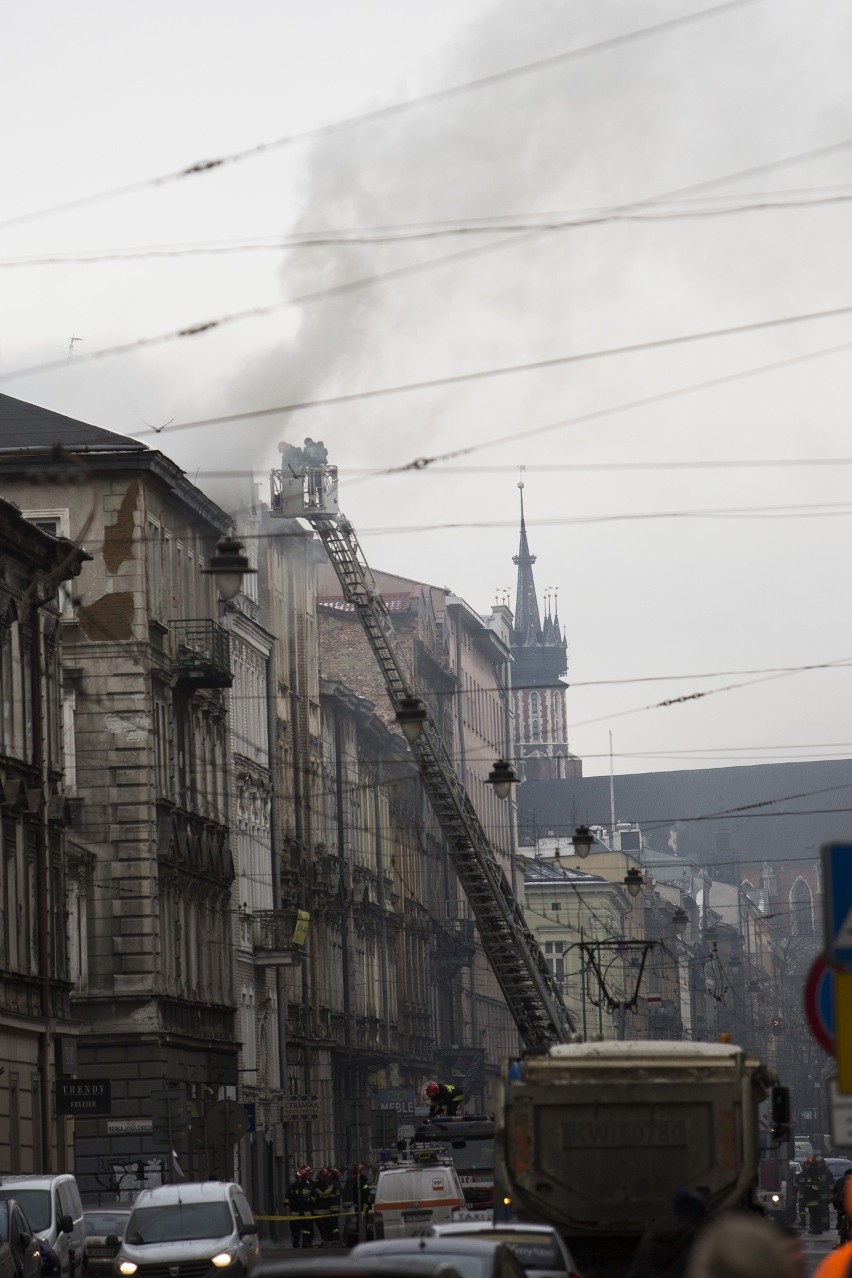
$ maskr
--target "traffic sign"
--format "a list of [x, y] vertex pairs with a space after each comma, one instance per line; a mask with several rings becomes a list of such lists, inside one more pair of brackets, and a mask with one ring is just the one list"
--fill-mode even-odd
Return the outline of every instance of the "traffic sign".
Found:
[[835, 1045], [835, 987], [834, 982], [835, 970], [829, 963], [824, 954], [820, 954], [811, 965], [806, 980], [803, 997], [805, 1014], [812, 1033], [821, 1047], [830, 1055], [834, 1055]]
[[837, 1082], [840, 1092], [846, 1095], [852, 1094], [852, 972], [837, 972], [834, 982], [835, 990], [835, 1055], [837, 1062]]
[[824, 891], [824, 916], [826, 939], [826, 955], [841, 967], [852, 969], [852, 843], [823, 844], [822, 851], [822, 860]]

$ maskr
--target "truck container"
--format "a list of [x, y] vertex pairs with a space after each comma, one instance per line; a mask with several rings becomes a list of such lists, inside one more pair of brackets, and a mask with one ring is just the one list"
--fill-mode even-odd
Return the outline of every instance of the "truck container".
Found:
[[[495, 1157], [496, 1181], [518, 1219], [554, 1224], [564, 1236], [586, 1278], [605, 1273], [610, 1278], [623, 1274], [646, 1226], [668, 1216], [675, 1190], [693, 1190], [704, 1198], [710, 1211], [756, 1205], [757, 1169], [760, 1155], [759, 1106], [775, 1079], [756, 1057], [729, 1043], [622, 1041], [562, 1044], [508, 1063], [504, 1068]], [[777, 1089], [779, 1113], [784, 1109], [783, 1089]]]

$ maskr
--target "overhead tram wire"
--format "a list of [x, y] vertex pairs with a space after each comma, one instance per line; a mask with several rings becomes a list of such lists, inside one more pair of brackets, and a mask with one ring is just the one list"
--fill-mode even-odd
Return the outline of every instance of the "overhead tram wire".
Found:
[[442, 238], [496, 234], [516, 236], [519, 232], [551, 233], [617, 222], [652, 223], [663, 221], [713, 219], [756, 212], [830, 206], [852, 202], [852, 193], [801, 200], [769, 201], [765, 200], [725, 207], [653, 211], [654, 203], [649, 202], [649, 213], [603, 209], [600, 214], [557, 221], [552, 219], [506, 222], [481, 220], [469, 225], [459, 223], [418, 230], [380, 233], [340, 231], [297, 233], [278, 239], [140, 246], [114, 249], [71, 251], [0, 258], [0, 269], [127, 262], [200, 256], [217, 256], [256, 252], [287, 252], [314, 247], [379, 246], [417, 242]]
[[546, 70], [595, 53], [616, 49], [625, 45], [699, 23], [724, 14], [752, 7], [767, 0], [728, 0], [718, 5], [613, 36], [579, 48], [571, 49], [511, 68], [504, 69], [455, 86], [450, 86], [295, 133], [289, 134], [211, 159], [201, 160], [179, 169], [13, 216], [0, 221], [0, 229], [23, 224], [149, 189], [157, 188], [279, 150], [299, 143], [337, 134], [370, 123], [384, 121], [407, 111], [443, 101]]
[[[516, 364], [494, 367], [413, 382], [288, 403], [271, 407], [170, 424], [168, 432], [228, 424], [316, 408], [322, 408], [370, 399], [374, 399], [532, 372], [716, 339], [852, 315], [852, 304], [823, 310], [806, 312], [656, 339]], [[0, 374], [0, 381], [67, 366], [67, 357], [48, 364]], [[412, 463], [368, 474], [387, 474], [420, 467]], [[494, 443], [553, 428], [546, 426], [535, 428], [518, 436], [502, 437]], [[78, 362], [111, 353], [107, 350], [77, 357]], [[133, 438], [158, 433], [150, 429], [133, 431]], [[450, 458], [464, 454], [470, 450], [462, 449], [440, 456]], [[789, 357], [776, 366], [781, 367], [789, 360], [798, 361], [806, 356]], [[732, 381], [748, 374], [731, 374]], [[847, 349], [847, 344], [836, 349]]]
[[[358, 280], [347, 282], [268, 306], [262, 306], [224, 316], [218, 319], [197, 321], [173, 332], [140, 339], [98, 351], [82, 353], [75, 358], [77, 363], [114, 354], [129, 353], [136, 349], [186, 337], [197, 336], [238, 320], [261, 317], [274, 312], [282, 307], [342, 294], [377, 283], [382, 283], [430, 269], [466, 257], [472, 257], [514, 246], [542, 235], [540, 231], [525, 231], [492, 243], [470, 247], [445, 256]], [[827, 145], [682, 186], [660, 194], [612, 206], [612, 211], [640, 208], [652, 203], [696, 193], [752, 175], [795, 164], [807, 159], [819, 157], [852, 147], [852, 137], [842, 142]], [[67, 367], [68, 362], [65, 358], [45, 365], [31, 366], [27, 369], [3, 374], [4, 379], [29, 373], [48, 371]], [[742, 0], [748, 4], [754, 0]]]
[[424, 469], [437, 461], [451, 460], [538, 435], [598, 420], [635, 409], [667, 402], [691, 394], [735, 383], [739, 381], [846, 352], [852, 349], [851, 341], [796, 355], [711, 378], [577, 415], [554, 422], [522, 430], [455, 449], [430, 457], [421, 457], [402, 465], [377, 469], [363, 478], [370, 478]]
[[[76, 357], [75, 364], [111, 355], [130, 353], [135, 350], [173, 340], [201, 335], [232, 322], [269, 315], [284, 307], [347, 293], [365, 287], [412, 275], [461, 259], [499, 251], [539, 237], [543, 231], [523, 231], [498, 241], [470, 247], [444, 256], [357, 280], [346, 282], [267, 306], [251, 308], [215, 319], [197, 321], [172, 332], [139, 339], [96, 351], [82, 353]], [[664, 200], [696, 193], [754, 174], [760, 173], [852, 147], [852, 137], [840, 143], [831, 144], [679, 187], [657, 195], [612, 206], [612, 211], [633, 209]], [[67, 357], [60, 360], [0, 374], [2, 381], [27, 374], [67, 368]], [[283, 409], [250, 413], [254, 417], [267, 414], [271, 411], [288, 411]], [[742, 0], [744, 4], [764, 0]], [[185, 425], [179, 422], [175, 428]]]

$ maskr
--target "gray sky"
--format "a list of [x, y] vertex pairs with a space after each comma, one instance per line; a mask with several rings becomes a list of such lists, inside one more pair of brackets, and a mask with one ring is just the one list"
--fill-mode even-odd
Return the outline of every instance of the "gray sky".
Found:
[[[727, 176], [852, 138], [852, 8], [841, 0], [755, 0], [667, 30], [177, 181], [0, 228], [0, 259], [158, 245], [198, 245], [358, 228], [586, 221], [519, 236], [496, 231], [417, 240], [0, 269], [0, 390], [128, 434], [158, 426], [624, 346], [850, 305], [852, 148], [719, 182]], [[605, 771], [611, 730], [617, 771], [852, 754], [846, 710], [852, 673], [842, 668], [783, 677], [698, 675], [852, 660], [844, 546], [849, 527], [848, 351], [617, 412], [602, 411], [852, 341], [851, 315], [240, 422], [146, 436], [221, 500], [246, 492], [250, 468], [265, 472], [281, 439], [323, 438], [342, 470], [342, 502], [373, 565], [449, 586], [486, 612], [500, 588], [514, 588], [519, 466], [525, 466], [527, 521], [540, 595], [554, 586], [569, 640], [573, 747], [590, 773]], [[659, 0], [357, 0], [249, 0], [237, 9], [216, 0], [150, 0], [142, 11], [98, 0], [31, 2], [4, 15], [0, 221], [163, 173], [700, 11], [702, 4]], [[273, 313], [128, 355], [85, 361], [86, 353], [260, 306]], [[296, 305], [286, 300], [418, 263], [418, 273]], [[453, 464], [382, 477], [363, 473], [470, 446]], [[661, 700], [761, 678], [761, 682], [680, 705], [628, 714]], [[712, 468], [707, 462], [836, 459], [831, 466]], [[644, 220], [597, 220], [597, 210], [645, 203]], [[50, 360], [67, 361], [55, 371], [8, 378], [13, 370]], [[233, 471], [227, 491], [208, 480], [210, 470]], [[636, 463], [706, 463], [683, 469], [642, 469]], [[569, 470], [569, 466], [634, 463], [634, 469]], [[599, 683], [680, 674], [675, 682]], [[685, 204], [668, 197], [711, 180]], [[545, 433], [537, 427], [598, 415]]]

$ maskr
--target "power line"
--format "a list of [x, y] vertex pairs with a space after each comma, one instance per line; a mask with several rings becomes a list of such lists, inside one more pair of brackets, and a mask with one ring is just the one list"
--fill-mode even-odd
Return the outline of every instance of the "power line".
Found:
[[469, 455], [508, 443], [576, 425], [588, 423], [635, 409], [666, 402], [694, 393], [723, 386], [778, 370], [852, 350], [852, 342], [847, 342], [741, 370], [595, 410], [557, 421], [473, 444], [430, 457], [420, 457], [403, 465], [372, 471], [373, 477], [423, 469], [436, 462]]
[[759, 201], [726, 207], [722, 206], [700, 209], [673, 209], [647, 213], [615, 210], [606, 210], [597, 215], [560, 220], [482, 221], [468, 225], [457, 223], [426, 229], [390, 233], [343, 231], [297, 233], [276, 239], [145, 246], [70, 252], [55, 251], [50, 253], [0, 258], [0, 270], [59, 265], [79, 265], [209, 256], [218, 256], [255, 252], [287, 252], [302, 248], [338, 246], [368, 246], [418, 242], [442, 238], [491, 234], [517, 235], [521, 231], [555, 232], [616, 222], [651, 223], [659, 221], [713, 219], [754, 212], [829, 206], [852, 202], [852, 194], [815, 197], [807, 200]]
[[[606, 523], [641, 522], [660, 519], [731, 518], [793, 519], [797, 518], [838, 517], [852, 514], [852, 499], [844, 502], [792, 504], [776, 506], [732, 507], [639, 512], [620, 512], [612, 514], [566, 516], [526, 520], [527, 527], [552, 527]], [[447, 521], [429, 524], [364, 527], [359, 528], [359, 537], [394, 535], [464, 529], [491, 529], [515, 526], [512, 520], [482, 520], [478, 521]]]
[[[559, 367], [687, 344], [844, 316], [852, 314], [852, 304], [823, 310], [806, 312], [666, 337], [533, 361], [495, 367], [338, 395], [290, 402], [266, 408], [170, 424], [170, 433], [202, 426], [219, 425], [322, 407], [326, 407], [484, 380]], [[34, 366], [0, 375], [0, 380], [67, 366], [67, 358], [46, 365]], [[76, 362], [126, 350], [127, 346], [119, 348], [107, 348], [76, 357]], [[159, 433], [152, 429], [133, 431], [134, 437]], [[172, 334], [159, 338], [143, 339], [148, 343], [159, 340], [169, 340], [178, 334]], [[243, 313], [243, 317], [258, 313], [252, 311]]]
[[503, 70], [457, 85], [444, 88], [295, 133], [289, 134], [211, 159], [197, 161], [180, 169], [17, 215], [0, 222], [1, 229], [77, 209], [147, 189], [159, 187], [291, 146], [297, 143], [332, 135], [366, 124], [388, 119], [415, 108], [452, 99], [468, 92], [495, 86], [504, 82], [537, 73], [595, 53], [614, 49], [637, 41], [701, 22], [719, 15], [749, 7], [763, 0], [728, 0], [723, 4], [628, 32]]

